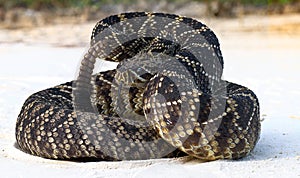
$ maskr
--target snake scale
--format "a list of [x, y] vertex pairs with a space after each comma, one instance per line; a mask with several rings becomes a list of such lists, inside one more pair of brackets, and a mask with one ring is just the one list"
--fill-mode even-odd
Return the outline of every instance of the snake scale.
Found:
[[[255, 94], [248, 88], [222, 79], [223, 59], [218, 40], [215, 34], [204, 24], [194, 19], [171, 14], [138, 12], [133, 12], [110, 16], [98, 22], [93, 29], [89, 51], [84, 57], [77, 79], [51, 88], [40, 91], [30, 96], [25, 102], [18, 117], [16, 125], [16, 138], [18, 146], [21, 150], [30, 154], [50, 159], [85, 160], [126, 160], [147, 159], [188, 155], [204, 160], [229, 159], [238, 159], [246, 156], [253, 150], [259, 138], [261, 126], [258, 100]], [[101, 72], [93, 73], [94, 65], [96, 60], [102, 60], [118, 62], [116, 69]]]

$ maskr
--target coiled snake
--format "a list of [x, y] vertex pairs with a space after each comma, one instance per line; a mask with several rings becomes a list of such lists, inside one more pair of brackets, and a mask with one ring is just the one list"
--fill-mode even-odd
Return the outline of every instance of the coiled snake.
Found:
[[[16, 140], [20, 149], [30, 154], [53, 159], [81, 159], [114, 160], [146, 159], [177, 156], [187, 154], [204, 160], [227, 159], [237, 159], [245, 156], [251, 152], [258, 141], [260, 133], [259, 104], [256, 95], [246, 87], [222, 80], [223, 60], [218, 40], [214, 33], [205, 25], [193, 19], [170, 14], [156, 13], [135, 12], [110, 16], [98, 22], [93, 30], [90, 48], [83, 58], [77, 79], [33, 94], [26, 100], [18, 117], [16, 125]], [[94, 74], [95, 62], [101, 60], [119, 62], [116, 69], [106, 71]]]

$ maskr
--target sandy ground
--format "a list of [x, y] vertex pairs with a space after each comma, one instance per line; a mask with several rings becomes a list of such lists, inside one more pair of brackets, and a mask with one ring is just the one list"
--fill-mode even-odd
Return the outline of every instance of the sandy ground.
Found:
[[94, 23], [75, 24], [69, 24], [41, 27], [33, 29], [24, 29], [11, 31], [0, 29], [0, 59], [2, 63], [0, 71], [0, 157], [1, 177], [136, 177], [269, 177], [300, 177], [300, 86], [299, 82], [300, 72], [300, 15], [261, 17], [252, 16], [236, 19], [200, 19], [212, 28], [220, 39], [221, 46], [225, 61], [224, 79], [245, 85], [254, 90], [258, 97], [261, 105], [261, 113], [263, 120], [261, 137], [254, 151], [247, 157], [238, 161], [222, 160], [210, 162], [203, 162], [188, 157], [173, 159], [163, 159], [139, 161], [105, 162], [94, 162], [84, 163], [49, 160], [32, 156], [22, 152], [15, 147], [14, 127], [17, 116], [25, 99], [32, 93], [57, 84], [74, 79], [79, 62], [86, 49], [91, 31]]

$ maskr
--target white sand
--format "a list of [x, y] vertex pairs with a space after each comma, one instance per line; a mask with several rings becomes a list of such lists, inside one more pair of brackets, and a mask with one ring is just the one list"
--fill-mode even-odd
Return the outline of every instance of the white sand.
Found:
[[[299, 25], [300, 16], [296, 15], [288, 18], [276, 17], [269, 20], [265, 17], [259, 18], [248, 17], [243, 19], [229, 20], [216, 20], [210, 19], [206, 22], [216, 33], [219, 37], [225, 61], [224, 79], [242, 84], [254, 90], [258, 97], [261, 105], [261, 114], [263, 118], [261, 138], [253, 152], [246, 158], [236, 161], [222, 160], [204, 163], [198, 160], [189, 158], [148, 160], [144, 161], [100, 162], [81, 163], [49, 160], [32, 156], [24, 153], [14, 147], [15, 140], [14, 131], [16, 118], [25, 99], [32, 93], [57, 84], [74, 79], [78, 63], [85, 50], [84, 46], [89, 39], [91, 24], [81, 25], [83, 33], [78, 37], [79, 26], [64, 41], [61, 33], [56, 33], [62, 31], [61, 27], [46, 27], [42, 29], [49, 30], [49, 34], [42, 38], [37, 33], [40, 29], [36, 29], [26, 32], [27, 38], [23, 31], [8, 31], [0, 30], [0, 58], [2, 62], [0, 66], [0, 157], [1, 177], [142, 177], [252, 177], [300, 177], [300, 84], [299, 80], [300, 74], [300, 37], [299, 33], [295, 35], [295, 31], [272, 29], [276, 24], [287, 23], [291, 21]], [[61, 46], [81, 46], [72, 48], [60, 47], [51, 47], [57, 44]], [[260, 27], [253, 31], [252, 27]], [[31, 33], [33, 40], [29, 40]], [[23, 34], [19, 36], [13, 34]]]

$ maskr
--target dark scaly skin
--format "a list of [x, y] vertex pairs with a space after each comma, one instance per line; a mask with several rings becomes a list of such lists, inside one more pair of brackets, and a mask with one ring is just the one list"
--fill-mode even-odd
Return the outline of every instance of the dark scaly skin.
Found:
[[[180, 156], [184, 154], [164, 141], [160, 139], [153, 127], [144, 127], [137, 124], [133, 125], [127, 123], [120, 118], [102, 115], [85, 115], [86, 113], [75, 112], [72, 103], [72, 82], [68, 82], [36, 93], [32, 95], [26, 100], [18, 117], [17, 126], [17, 138], [19, 147], [24, 151], [31, 154], [47, 158], [56, 159], [87, 160], [106, 160], [143, 159]], [[123, 139], [130, 140], [131, 147], [126, 143], [122, 145], [123, 149], [131, 148], [131, 154], [118, 154], [113, 151], [117, 142], [112, 142], [114, 136]], [[104, 94], [110, 92], [109, 85], [105, 82], [98, 79], [108, 75], [113, 76], [115, 71], [108, 71], [99, 74], [96, 80], [99, 88], [99, 96]], [[80, 128], [86, 127], [85, 123], [96, 123], [96, 125], [88, 130], [88, 135]], [[100, 114], [108, 112], [104, 109], [111, 106], [107, 103], [99, 109]], [[151, 141], [153, 140], [158, 141], [157, 146], [151, 146], [152, 142], [146, 147], [148, 143], [141, 143], [144, 141]], [[81, 122], [78, 118], [78, 114], [82, 115], [86, 119]], [[106, 135], [111, 129], [117, 136]], [[110, 150], [104, 154], [101, 149]], [[100, 125], [106, 125], [107, 127], [100, 127]], [[112, 157], [106, 155], [114, 155]]]
[[[115, 103], [116, 96], [111, 95], [111, 91], [118, 90], [119, 82], [125, 80], [116, 70], [108, 71], [97, 74], [95, 80], [96, 92], [96, 105], [98, 113], [79, 111], [74, 111], [72, 89], [74, 83], [70, 82], [33, 94], [26, 100], [18, 117], [16, 128], [16, 140], [21, 150], [34, 155], [54, 159], [77, 159], [118, 160], [145, 159], [165, 157], [172, 157], [187, 154], [204, 160], [227, 159], [236, 159], [246, 156], [255, 146], [260, 134], [259, 104], [255, 94], [250, 90], [242, 86], [221, 80], [223, 65], [223, 60], [218, 41], [214, 33], [205, 25], [195, 20], [170, 14], [137, 12], [139, 13], [128, 13], [111, 16], [98, 22], [93, 31], [91, 45], [97, 45], [98, 41], [113, 40], [126, 41], [122, 45], [114, 47], [107, 44], [105, 60], [120, 62], [119, 69], [127, 63], [139, 59], [136, 55], [141, 51], [145, 53], [161, 53], [176, 59], [177, 62], [162, 66], [161, 72], [152, 71], [155, 66], [143, 65], [143, 69], [150, 72], [131, 84], [130, 91], [129, 103], [124, 100], [126, 110]], [[163, 21], [173, 29], [173, 38], [164, 37], [161, 30], [156, 30], [155, 23], [158, 17], [163, 17]], [[189, 26], [185, 34], [178, 30], [181, 24]], [[138, 113], [143, 120], [139, 122], [129, 116]], [[140, 35], [146, 30], [151, 30], [152, 37]], [[192, 38], [200, 34], [204, 41], [196, 41]], [[130, 117], [119, 117], [120, 111]], [[173, 79], [180, 81], [176, 83], [175, 88], [172, 84]], [[136, 19], [142, 22], [131, 25]], [[135, 37], [131, 40], [126, 39], [132, 36], [126, 34], [131, 34]], [[164, 101], [158, 97], [158, 94], [164, 97]], [[186, 73], [187, 77], [181, 77]], [[183, 68], [178, 67], [179, 63]], [[109, 30], [113, 26], [113, 31]], [[122, 34], [124, 30], [126, 35]], [[143, 28], [140, 24], [144, 24]]]

